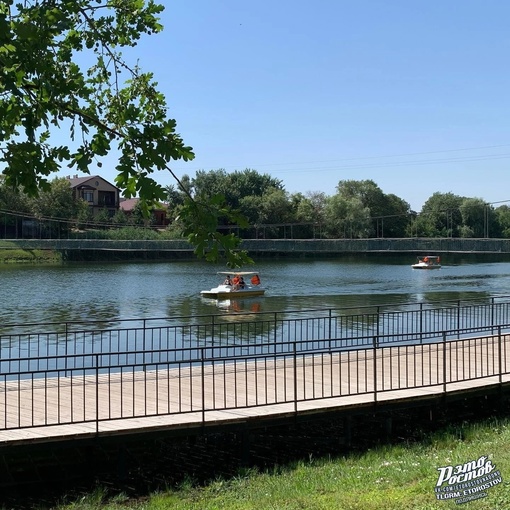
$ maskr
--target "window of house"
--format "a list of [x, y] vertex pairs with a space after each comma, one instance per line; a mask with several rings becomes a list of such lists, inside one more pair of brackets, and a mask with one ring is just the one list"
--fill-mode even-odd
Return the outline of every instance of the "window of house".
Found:
[[115, 206], [115, 193], [111, 192], [109, 192], [99, 191], [99, 196], [98, 201], [99, 199], [99, 205], [111, 206]]
[[82, 197], [85, 201], [89, 202], [93, 202], [93, 191], [89, 190], [86, 190], [82, 191]]

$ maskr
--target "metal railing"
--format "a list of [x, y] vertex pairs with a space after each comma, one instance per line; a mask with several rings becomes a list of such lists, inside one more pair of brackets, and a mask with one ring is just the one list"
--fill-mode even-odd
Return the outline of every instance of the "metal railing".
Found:
[[[435, 340], [442, 331], [457, 331], [459, 335], [466, 335], [482, 327], [495, 327], [510, 323], [510, 297], [504, 296], [484, 299], [423, 304], [408, 303], [350, 308], [335, 308], [278, 312], [258, 312], [164, 318], [130, 319], [108, 322], [102, 321], [12, 325], [5, 324], [0, 327], [0, 374], [15, 374], [29, 366], [41, 366], [42, 360], [52, 358], [65, 360], [67, 355], [100, 354], [116, 363], [120, 353], [125, 353], [125, 363], [131, 363], [134, 359], [152, 363], [159, 361], [166, 363], [180, 362], [184, 352], [196, 357], [198, 348], [216, 346], [221, 356], [234, 356], [240, 353], [284, 352], [289, 340], [296, 341], [300, 349], [315, 351], [370, 346], [375, 336], [380, 346], [397, 342], [422, 343]], [[65, 368], [60, 360], [57, 369]]]
[[452, 383], [496, 377], [500, 384], [509, 371], [507, 334], [510, 329], [510, 302], [492, 299], [485, 303], [451, 304], [437, 308], [403, 305], [401, 311], [380, 306], [373, 310], [334, 309], [254, 314], [252, 319], [239, 322], [235, 315], [125, 321], [124, 326], [106, 330], [102, 322], [97, 329], [73, 329], [72, 324], [65, 324], [63, 330], [41, 333], [1, 334], [0, 383], [0, 430], [92, 422], [98, 427], [103, 421], [186, 413], [199, 412], [203, 421], [208, 411], [292, 403], [297, 411], [300, 401], [372, 394], [375, 401], [381, 392], [440, 386], [443, 392]]
[[113, 354], [89, 353], [12, 360], [20, 369], [0, 376], [0, 430], [60, 425], [94, 423], [97, 431], [101, 422], [168, 415], [198, 413], [197, 422], [205, 421], [208, 412], [284, 404], [292, 404], [296, 412], [301, 402], [366, 395], [375, 403], [383, 392], [415, 390], [434, 386], [437, 392], [446, 392], [451, 384], [491, 378], [492, 383], [501, 383], [504, 376], [510, 374], [509, 340], [504, 334], [510, 327], [508, 323], [495, 328], [478, 328], [473, 338], [462, 338], [468, 331], [462, 330], [443, 331], [436, 341], [423, 344], [389, 343], [384, 334], [373, 338], [372, 345], [353, 348], [330, 347], [322, 350], [312, 349], [307, 341], [287, 340], [276, 349], [276, 344], [254, 344], [243, 354], [241, 345], [227, 352], [223, 346], [182, 347], [164, 350], [151, 350], [135, 353], [128, 351]]

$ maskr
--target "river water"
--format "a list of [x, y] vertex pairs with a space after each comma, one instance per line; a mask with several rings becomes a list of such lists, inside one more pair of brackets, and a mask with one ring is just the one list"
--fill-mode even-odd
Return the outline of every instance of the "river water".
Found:
[[459, 300], [510, 295], [510, 261], [478, 256], [444, 256], [441, 270], [424, 271], [411, 269], [416, 257], [409, 255], [369, 255], [357, 257], [345, 256], [327, 260], [301, 259], [260, 260], [251, 269], [260, 271], [263, 284], [267, 287], [266, 296], [240, 301], [219, 301], [201, 298], [199, 291], [213, 287], [222, 279], [215, 272], [226, 268], [195, 261], [184, 261], [133, 263], [100, 263], [49, 265], [0, 265], [0, 319], [2, 324], [35, 324], [53, 322], [114, 321], [125, 319], [184, 316], [238, 312], [245, 310], [267, 312], [411, 302], [433, 302], [439, 300]]

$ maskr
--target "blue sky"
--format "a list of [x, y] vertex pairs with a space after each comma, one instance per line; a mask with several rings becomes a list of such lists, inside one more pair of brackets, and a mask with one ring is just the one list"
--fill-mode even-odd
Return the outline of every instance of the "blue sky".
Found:
[[[172, 167], [178, 176], [195, 174], [196, 170], [243, 170], [248, 167], [281, 180], [288, 192], [322, 191], [332, 196], [340, 179], [372, 179], [384, 192], [399, 195], [417, 211], [435, 191], [482, 198], [489, 202], [510, 200], [509, 178], [510, 150], [509, 126], [510, 118], [510, 30], [510, 2], [503, 0], [314, 0], [260, 0], [251, 3], [238, 0], [183, 0], [162, 2], [167, 6], [161, 18], [165, 28], [160, 35], [144, 37], [134, 51], [125, 54], [130, 61], [137, 57], [143, 70], [152, 71], [169, 104], [169, 115], [177, 120], [177, 130], [196, 153], [194, 162], [175, 162]], [[112, 181], [115, 174], [105, 165], [97, 172]], [[173, 182], [170, 175], [162, 174], [156, 179], [165, 185]]]

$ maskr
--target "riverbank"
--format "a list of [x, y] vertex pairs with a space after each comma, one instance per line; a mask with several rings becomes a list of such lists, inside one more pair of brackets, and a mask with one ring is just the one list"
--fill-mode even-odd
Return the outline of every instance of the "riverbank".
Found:
[[[204, 487], [195, 487], [191, 484], [184, 484], [179, 490], [163, 492], [133, 506], [124, 504], [95, 508], [154, 510], [164, 508], [176, 510], [201, 510], [226, 509], [249, 510], [259, 508], [325, 510], [429, 510], [443, 504], [445, 508], [457, 507], [462, 503], [474, 502], [478, 510], [507, 510], [510, 499], [510, 486], [507, 479], [510, 468], [510, 420], [488, 420], [484, 423], [450, 428], [425, 438], [422, 442], [410, 445], [404, 443], [392, 446], [381, 446], [358, 455], [351, 455], [338, 459], [310, 459], [264, 473], [247, 472], [228, 480], [216, 480]], [[466, 484], [443, 481], [456, 468], [466, 469], [464, 477], [458, 475], [458, 480], [469, 480]], [[77, 510], [92, 507], [78, 506], [68, 507]], [[444, 474], [442, 483], [439, 488], [440, 474]]]
[[45, 250], [37, 249], [31, 250], [12, 248], [14, 249], [0, 249], [0, 264], [20, 264], [35, 263], [39, 264], [44, 263], [55, 263], [62, 262], [62, 254], [53, 250]]
[[[169, 484], [149, 495], [134, 497], [125, 492], [113, 492], [108, 484], [101, 485], [84, 495], [67, 495], [67, 501], [47, 508], [40, 499], [38, 507], [62, 510], [155, 510], [166, 508], [174, 510], [252, 510], [258, 508], [328, 510], [348, 509], [353, 510], [428, 510], [434, 508], [458, 508], [460, 498], [472, 498], [478, 510], [503, 510], [507, 508], [510, 497], [508, 478], [510, 471], [510, 418], [501, 415], [478, 421], [455, 421], [436, 431], [408, 430], [408, 436], [394, 438], [392, 443], [368, 443], [366, 439], [364, 446], [336, 456], [316, 456], [311, 453], [302, 459], [261, 469], [256, 468], [240, 470], [230, 476], [224, 476], [225, 465], [220, 458], [206, 460], [212, 465], [210, 480], [204, 483], [190, 475], [174, 485]], [[152, 477], [163, 482], [164, 473], [158, 469], [175, 454], [164, 442], [159, 442], [159, 455], [153, 457]], [[143, 481], [143, 471], [137, 470], [137, 479], [126, 483], [126, 489]], [[201, 441], [196, 441], [191, 458], [198, 459], [201, 454]], [[467, 473], [463, 481], [447, 477], [455, 471]], [[289, 448], [289, 435], [280, 439], [285, 443], [280, 448]], [[210, 438], [207, 449], [218, 447], [215, 441]], [[300, 451], [306, 445], [295, 443], [295, 447]], [[274, 441], [274, 436], [270, 434], [267, 440]], [[309, 444], [311, 451], [318, 444]]]
[[[285, 239], [251, 239], [243, 240], [240, 248], [247, 251], [254, 258], [264, 257], [269, 258], [323, 258], [350, 255], [378, 254], [384, 257], [399, 254], [404, 254], [414, 259], [418, 255], [429, 254], [440, 255], [442, 259], [446, 256], [458, 255], [467, 256], [496, 256], [504, 260], [510, 259], [510, 239], [430, 238], [388, 239], [378, 238], [376, 239], [315, 239], [301, 240]], [[32, 252], [36, 250], [48, 250], [62, 254], [63, 260], [135, 260], [147, 260], [195, 259], [194, 247], [184, 240], [169, 239], [147, 240], [134, 239], [130, 240], [98, 239], [20, 239], [17, 240], [0, 241], [0, 251], [18, 249]]]
[[[100, 444], [95, 442], [63, 448], [56, 446], [42, 450], [35, 445], [3, 452], [0, 503], [1, 509], [80, 510], [250, 510], [267, 508], [297, 510], [306, 508], [312, 510], [431, 510], [435, 508], [457, 508], [462, 497], [483, 496], [473, 504], [479, 510], [507, 510], [510, 497], [510, 431], [509, 394], [475, 397], [450, 402], [448, 406], [407, 408], [390, 413], [365, 414], [352, 418], [352, 433], [346, 438], [343, 419], [317, 418], [250, 431], [249, 461], [243, 447], [245, 437], [242, 429], [235, 431], [205, 431], [197, 436], [170, 437], [163, 434], [143, 439]], [[17, 477], [21, 483], [12, 485], [11, 476]], [[387, 427], [390, 415], [392, 426]]]

